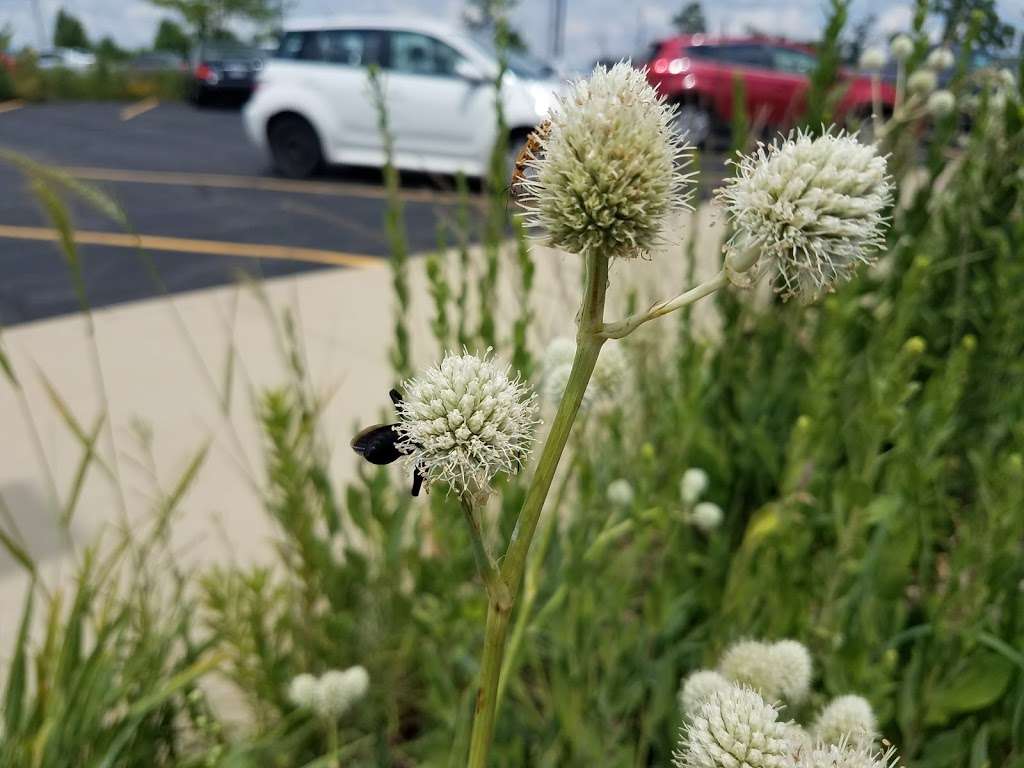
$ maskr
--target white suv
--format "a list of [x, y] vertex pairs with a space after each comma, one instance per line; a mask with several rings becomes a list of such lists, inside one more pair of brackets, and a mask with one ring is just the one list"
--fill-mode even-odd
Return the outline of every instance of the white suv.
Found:
[[[268, 150], [279, 173], [289, 177], [308, 177], [323, 163], [382, 166], [385, 160], [377, 113], [371, 100], [367, 69], [372, 63], [380, 67], [397, 167], [413, 170], [485, 176], [497, 137], [494, 81], [498, 66], [497, 56], [488, 45], [452, 27], [428, 21], [402, 19], [356, 19], [291, 26], [283, 35], [277, 55], [264, 66], [255, 91], [244, 110], [244, 122], [250, 138], [260, 147]], [[508, 132], [511, 156], [555, 104], [560, 85], [549, 67], [526, 57], [510, 53], [501, 93]]]

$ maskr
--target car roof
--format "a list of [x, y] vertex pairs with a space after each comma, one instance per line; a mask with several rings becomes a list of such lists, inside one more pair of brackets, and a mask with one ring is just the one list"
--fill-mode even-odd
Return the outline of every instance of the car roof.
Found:
[[449, 36], [458, 33], [457, 27], [453, 24], [413, 15], [399, 14], [390, 14], [386, 15], [346, 15], [297, 19], [286, 24], [283, 30], [287, 32], [312, 31], [327, 29], [361, 29], [404, 30]]
[[813, 46], [781, 37], [766, 36], [762, 35], [732, 36], [701, 34], [694, 34], [690, 35], [681, 35], [663, 39], [659, 41], [658, 45], [677, 44], [683, 47], [698, 47], [703, 45], [768, 44], [813, 54], [814, 52]]

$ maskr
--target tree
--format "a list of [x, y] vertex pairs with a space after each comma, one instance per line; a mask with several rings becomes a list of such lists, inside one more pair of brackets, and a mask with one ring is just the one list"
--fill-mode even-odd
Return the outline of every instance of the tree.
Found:
[[149, 0], [153, 5], [177, 12], [196, 37], [206, 39], [224, 31], [228, 22], [233, 19], [239, 19], [260, 24], [272, 21], [281, 15], [284, 4], [283, 0]]
[[1002, 21], [998, 13], [995, 0], [931, 0], [931, 11], [943, 19], [943, 42], [954, 43], [961, 39], [970, 25], [973, 16], [978, 13], [982, 20], [977, 44], [984, 49], [1003, 50], [1011, 44], [1015, 36], [1015, 30], [1013, 26]]
[[165, 19], [160, 22], [153, 44], [153, 49], [157, 51], [165, 51], [187, 56], [191, 47], [191, 41], [188, 35], [178, 24], [171, 20]]
[[111, 37], [106, 36], [95, 46], [94, 51], [99, 59], [106, 61], [122, 61], [128, 58], [128, 52], [120, 47]]
[[508, 16], [518, 0], [467, 0], [466, 6], [463, 12], [463, 22], [470, 31], [477, 34], [484, 35], [489, 39], [495, 38], [499, 20], [503, 21], [504, 45], [511, 51], [523, 52], [527, 50], [527, 46], [520, 33], [508, 24]]
[[681, 34], [692, 34], [705, 33], [707, 30], [707, 23], [701, 3], [697, 1], [687, 3], [673, 18], [672, 22], [676, 29]]
[[54, 30], [53, 42], [55, 47], [64, 48], [88, 49], [90, 44], [83, 25], [78, 19], [61, 8], [57, 14]]

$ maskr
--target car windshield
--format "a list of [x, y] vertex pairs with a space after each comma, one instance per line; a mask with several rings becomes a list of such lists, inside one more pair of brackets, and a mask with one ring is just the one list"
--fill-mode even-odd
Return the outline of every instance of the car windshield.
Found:
[[259, 52], [250, 47], [241, 44], [226, 42], [220, 42], [214, 43], [206, 42], [203, 47], [203, 55], [208, 58], [259, 58]]
[[[518, 76], [527, 79], [548, 79], [554, 77], [556, 73], [553, 67], [543, 61], [524, 52], [506, 51], [506, 57], [508, 69]], [[497, 50], [492, 41], [478, 37], [469, 36], [464, 39], [491, 59], [498, 59]]]

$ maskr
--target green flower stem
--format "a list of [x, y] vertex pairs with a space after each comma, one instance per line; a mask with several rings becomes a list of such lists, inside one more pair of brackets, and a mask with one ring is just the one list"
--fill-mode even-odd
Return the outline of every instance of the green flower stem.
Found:
[[474, 554], [479, 572], [485, 586], [489, 601], [508, 602], [507, 590], [501, 579], [499, 569], [484, 540], [482, 530], [472, 500], [463, 495], [460, 500], [469, 527]]
[[677, 310], [711, 294], [728, 284], [728, 278], [724, 269], [712, 278], [680, 294], [673, 299], [660, 302], [654, 305], [647, 311], [633, 315], [621, 321], [607, 324], [602, 326], [601, 335], [607, 339], [618, 339], [627, 336], [643, 324]]
[[570, 375], [509, 544], [500, 572], [507, 600], [490, 598], [488, 607], [483, 654], [467, 768], [485, 768], [494, 730], [497, 691], [501, 670], [510, 613], [523, 576], [530, 545], [561, 457], [605, 339], [602, 335], [604, 310], [608, 276], [608, 260], [605, 255], [591, 255], [586, 258], [586, 285], [578, 320], [577, 348]]

